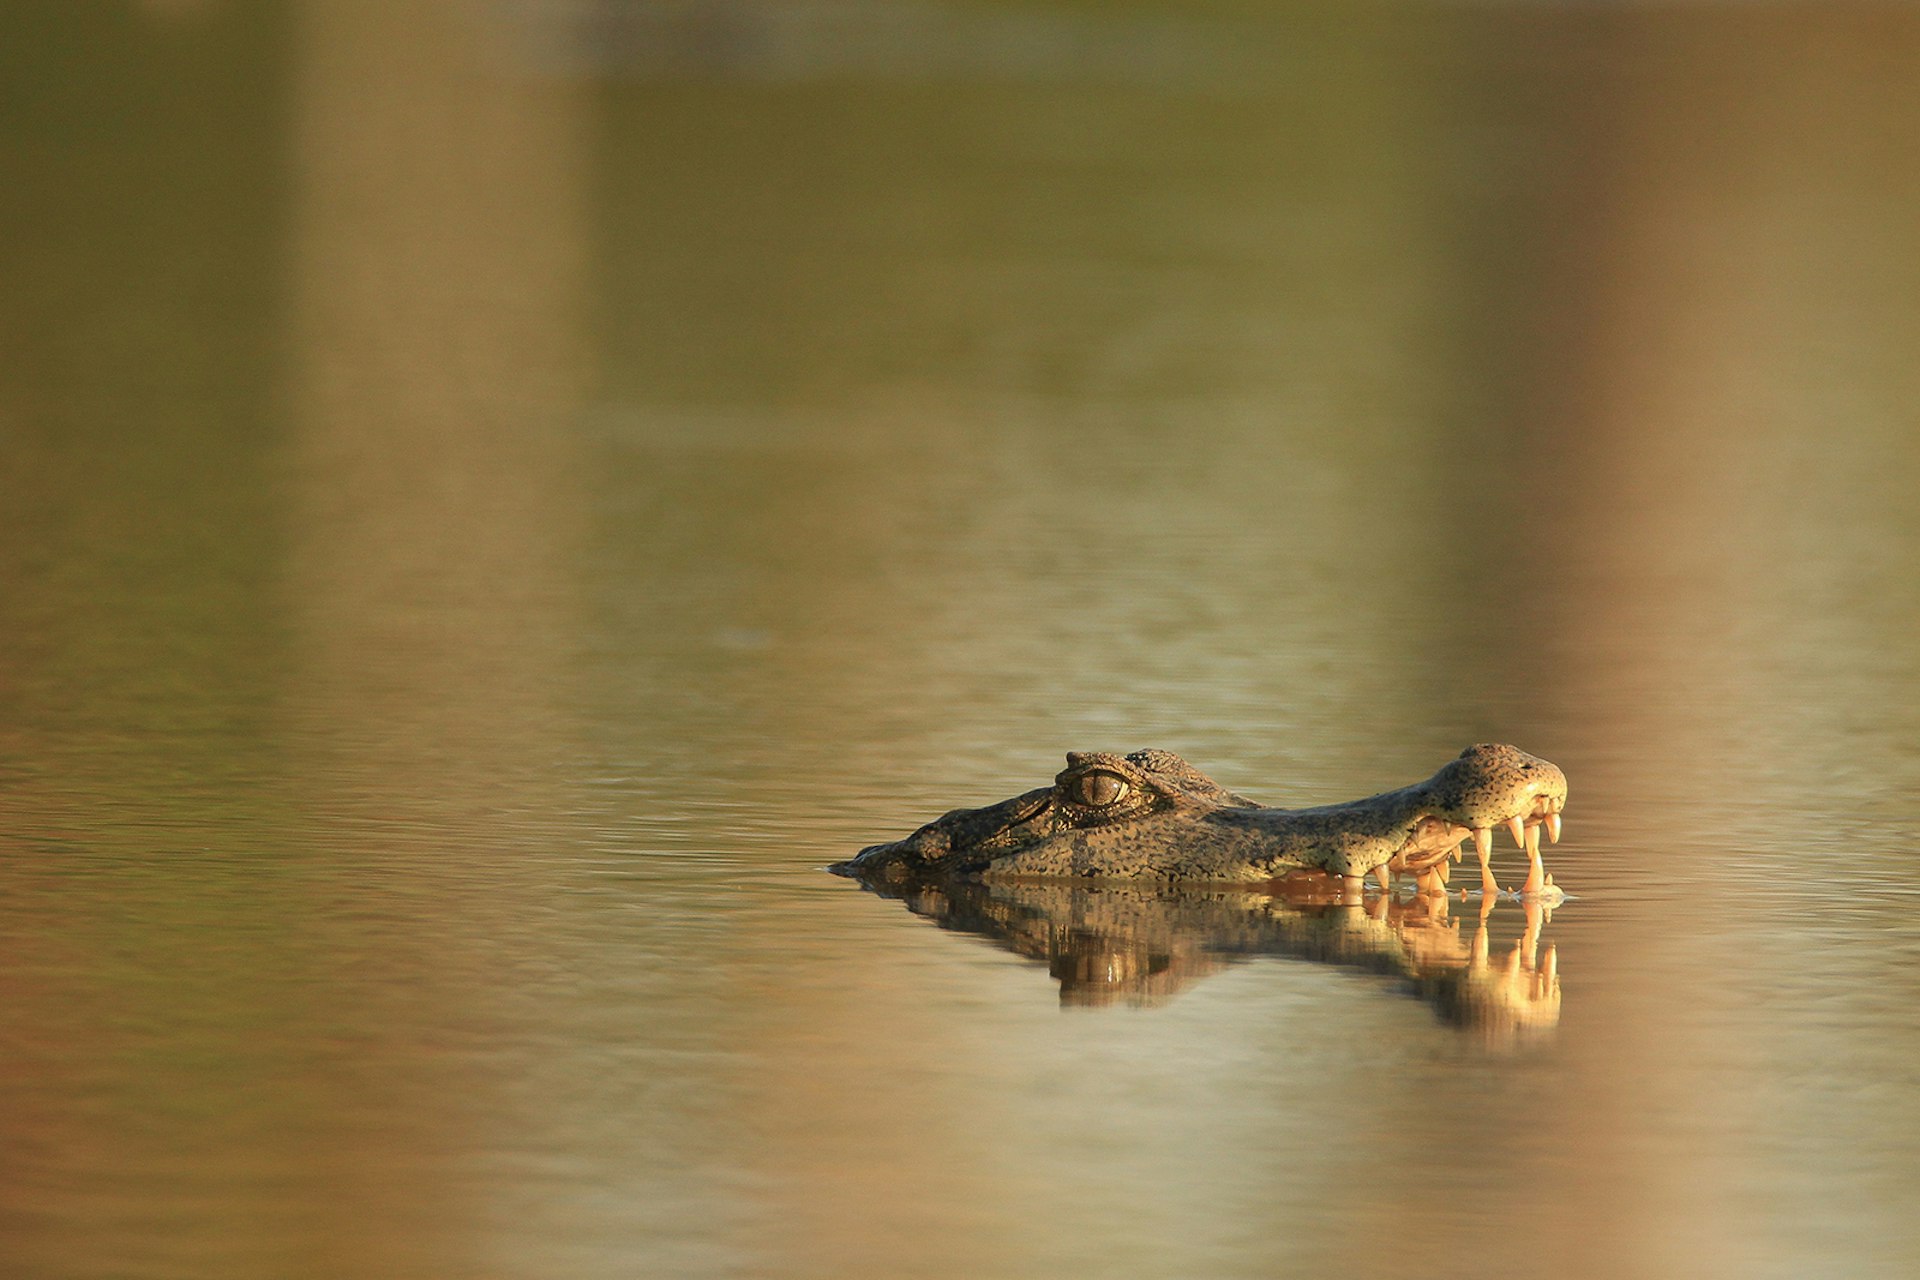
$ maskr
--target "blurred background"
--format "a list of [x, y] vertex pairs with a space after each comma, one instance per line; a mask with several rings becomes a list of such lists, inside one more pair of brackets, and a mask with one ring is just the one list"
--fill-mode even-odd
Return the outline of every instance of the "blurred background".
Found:
[[[1920, 1266], [1920, 977], [1912, 810], [1920, 791], [1920, 14], [1905, 5], [745, 0], [0, 1], [0, 1250], [18, 1277], [1445, 1276], [1909, 1276]], [[1313, 804], [1395, 787], [1492, 738], [1559, 762], [1573, 783], [1552, 923], [1566, 993], [1557, 1028], [1518, 1044], [1465, 1034], [1382, 978], [1285, 958], [1224, 965], [1152, 1007], [1073, 1009], [1030, 959], [927, 924], [818, 868], [947, 810], [1042, 785], [1068, 750], [1166, 747], [1267, 803]]]

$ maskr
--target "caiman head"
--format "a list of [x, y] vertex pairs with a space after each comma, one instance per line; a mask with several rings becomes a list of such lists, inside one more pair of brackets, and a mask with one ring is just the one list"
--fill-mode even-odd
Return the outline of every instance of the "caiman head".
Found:
[[1429, 890], [1444, 884], [1446, 865], [1470, 836], [1481, 856], [1483, 890], [1499, 892], [1487, 862], [1493, 828], [1505, 825], [1528, 853], [1531, 868], [1525, 892], [1548, 892], [1537, 852], [1541, 831], [1556, 840], [1568, 786], [1557, 766], [1507, 745], [1480, 744], [1469, 748], [1424, 782], [1347, 803], [1297, 810], [1267, 808], [1225, 789], [1170, 752], [1148, 749], [1127, 754], [1071, 753], [1053, 784], [984, 808], [954, 810], [899, 841], [872, 846], [829, 870], [874, 883], [893, 884], [933, 876], [1039, 879], [1086, 878], [1237, 882], [1277, 879], [1303, 870], [1354, 878], [1374, 871], [1385, 883], [1395, 872], [1417, 876]]
[[1219, 786], [1172, 752], [1149, 748], [1122, 755], [1098, 752], [1071, 752], [1053, 784], [984, 808], [952, 810], [901, 840], [867, 847], [852, 859], [828, 867], [836, 874], [891, 883], [933, 875], [964, 875], [984, 870], [997, 861], [1071, 843], [1076, 833], [1102, 832], [1111, 835], [1148, 830], [1148, 819], [1185, 814], [1196, 819], [1223, 808], [1258, 810], [1257, 803]]

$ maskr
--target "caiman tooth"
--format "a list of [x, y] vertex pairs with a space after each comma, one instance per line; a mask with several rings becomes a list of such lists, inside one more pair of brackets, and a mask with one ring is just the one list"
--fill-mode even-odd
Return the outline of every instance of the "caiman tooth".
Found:
[[1492, 836], [1491, 829], [1486, 827], [1474, 827], [1471, 831], [1480, 865], [1483, 897], [1489, 902], [1501, 892], [1490, 868], [1490, 857], [1492, 846]]
[[1517, 847], [1525, 847], [1525, 825], [1522, 818], [1517, 815], [1507, 820], [1506, 825], [1512, 836]]
[[1547, 814], [1546, 827], [1550, 843], [1558, 843], [1561, 837], [1562, 821], [1560, 814], [1556, 812]]

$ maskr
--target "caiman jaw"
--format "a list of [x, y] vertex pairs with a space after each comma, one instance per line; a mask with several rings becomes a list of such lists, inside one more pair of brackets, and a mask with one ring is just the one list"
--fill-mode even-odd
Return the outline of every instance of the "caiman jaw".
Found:
[[[1541, 794], [1534, 797], [1527, 811], [1509, 816], [1504, 823], [1517, 846], [1525, 850], [1529, 860], [1528, 876], [1519, 892], [1524, 895], [1540, 894], [1553, 886], [1552, 876], [1545, 873], [1539, 847], [1541, 829], [1545, 828], [1549, 843], [1558, 843], [1562, 828], [1561, 812], [1565, 803], [1564, 795]], [[1480, 866], [1483, 894], [1496, 895], [1503, 892], [1494, 877], [1491, 869], [1492, 831], [1487, 825], [1470, 828]]]
[[1427, 816], [1420, 819], [1409, 842], [1390, 862], [1391, 870], [1418, 874], [1426, 872], [1444, 863], [1456, 854], [1461, 843], [1468, 835], [1471, 829], [1437, 816]]
[[1420, 788], [1433, 807], [1418, 823], [1407, 848], [1394, 859], [1393, 868], [1421, 874], [1423, 890], [1438, 891], [1446, 878], [1431, 853], [1441, 847], [1454, 857], [1463, 838], [1471, 836], [1480, 865], [1482, 893], [1495, 896], [1503, 892], [1491, 870], [1492, 833], [1495, 826], [1505, 826], [1528, 858], [1529, 870], [1521, 894], [1543, 894], [1554, 888], [1539, 856], [1540, 833], [1544, 829], [1550, 843], [1558, 841], [1568, 790], [1564, 774], [1554, 764], [1501, 744], [1480, 744], [1469, 748]]

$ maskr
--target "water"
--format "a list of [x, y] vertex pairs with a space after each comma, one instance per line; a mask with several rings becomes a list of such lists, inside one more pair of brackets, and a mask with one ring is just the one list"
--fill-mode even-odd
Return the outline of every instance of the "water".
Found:
[[[1920, 790], [1920, 468], [1913, 19], [1818, 9], [1345, 8], [1282, 18], [1234, 6], [169, 4], [0, 17], [0, 793], [0, 1249], [20, 1277], [1381, 1275], [1902, 1276], [1920, 1267], [1912, 799]], [[1270, 804], [1342, 800], [1421, 778], [1469, 741], [1511, 740], [1564, 766], [1573, 788], [1555, 874], [1577, 897], [1538, 925], [1562, 984], [1523, 1024], [1448, 1013], [1480, 921], [1345, 920], [1365, 963], [1311, 959], [1281, 906], [1090, 895], [946, 905], [948, 929], [819, 869], [954, 806], [1000, 800], [1052, 776], [1065, 750], [1165, 747]], [[1528, 921], [1513, 903], [1488, 918], [1488, 965], [1505, 965]]]

